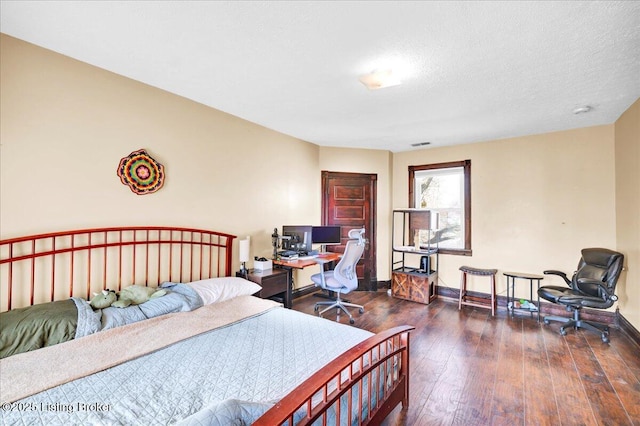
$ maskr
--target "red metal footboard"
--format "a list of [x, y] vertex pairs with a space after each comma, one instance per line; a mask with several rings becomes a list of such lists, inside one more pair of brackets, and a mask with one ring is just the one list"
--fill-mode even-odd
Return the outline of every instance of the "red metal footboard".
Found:
[[401, 402], [404, 408], [408, 407], [409, 390], [409, 331], [415, 328], [410, 326], [400, 326], [380, 333], [360, 343], [331, 362], [291, 392], [255, 422], [252, 426], [297, 425], [309, 425], [320, 418], [322, 424], [356, 424], [360, 425], [379, 424]]
[[155, 286], [165, 281], [185, 282], [214, 277], [231, 275], [232, 249], [234, 235], [212, 231], [188, 228], [166, 227], [111, 227], [50, 233], [9, 239], [0, 241], [0, 311], [71, 297], [91, 298], [92, 293], [106, 288], [117, 290], [133, 284]]

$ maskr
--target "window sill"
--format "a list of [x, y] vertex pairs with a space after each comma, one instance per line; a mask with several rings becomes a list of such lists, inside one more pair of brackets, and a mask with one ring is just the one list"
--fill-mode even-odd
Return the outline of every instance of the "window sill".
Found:
[[443, 248], [439, 248], [438, 251], [439, 254], [459, 255], [464, 256], [471, 256], [472, 254], [472, 250], [470, 249], [459, 249]]

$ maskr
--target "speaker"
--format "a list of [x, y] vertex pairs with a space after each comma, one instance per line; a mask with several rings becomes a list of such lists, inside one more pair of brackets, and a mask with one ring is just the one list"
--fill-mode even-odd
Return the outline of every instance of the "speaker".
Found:
[[420, 260], [420, 270], [428, 274], [430, 273], [430, 256], [422, 256]]

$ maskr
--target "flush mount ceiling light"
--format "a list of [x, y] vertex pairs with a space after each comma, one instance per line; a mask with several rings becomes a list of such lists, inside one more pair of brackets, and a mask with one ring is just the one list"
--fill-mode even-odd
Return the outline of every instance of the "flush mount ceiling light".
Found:
[[368, 89], [373, 90], [400, 85], [401, 83], [400, 79], [394, 75], [391, 69], [387, 69], [383, 70], [376, 70], [368, 74], [364, 75], [359, 78], [359, 81], [365, 85]]
[[578, 107], [573, 110], [573, 114], [578, 114], [587, 113], [591, 111], [592, 109], [592, 107], [587, 105], [585, 106]]

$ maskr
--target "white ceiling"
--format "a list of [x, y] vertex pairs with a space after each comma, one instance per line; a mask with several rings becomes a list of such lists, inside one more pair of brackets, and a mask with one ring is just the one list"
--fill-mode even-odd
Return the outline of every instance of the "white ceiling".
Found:
[[[613, 123], [640, 95], [640, 1], [441, 2], [287, 1], [258, 2], [196, 1], [1, 1], [1, 32], [193, 100], [318, 145], [382, 149], [398, 152], [413, 149], [411, 143], [430, 141], [433, 147], [505, 138], [596, 125]], [[404, 84], [371, 92], [357, 80], [362, 74], [391, 66]], [[572, 110], [586, 104], [593, 108], [588, 114], [573, 114]]]

